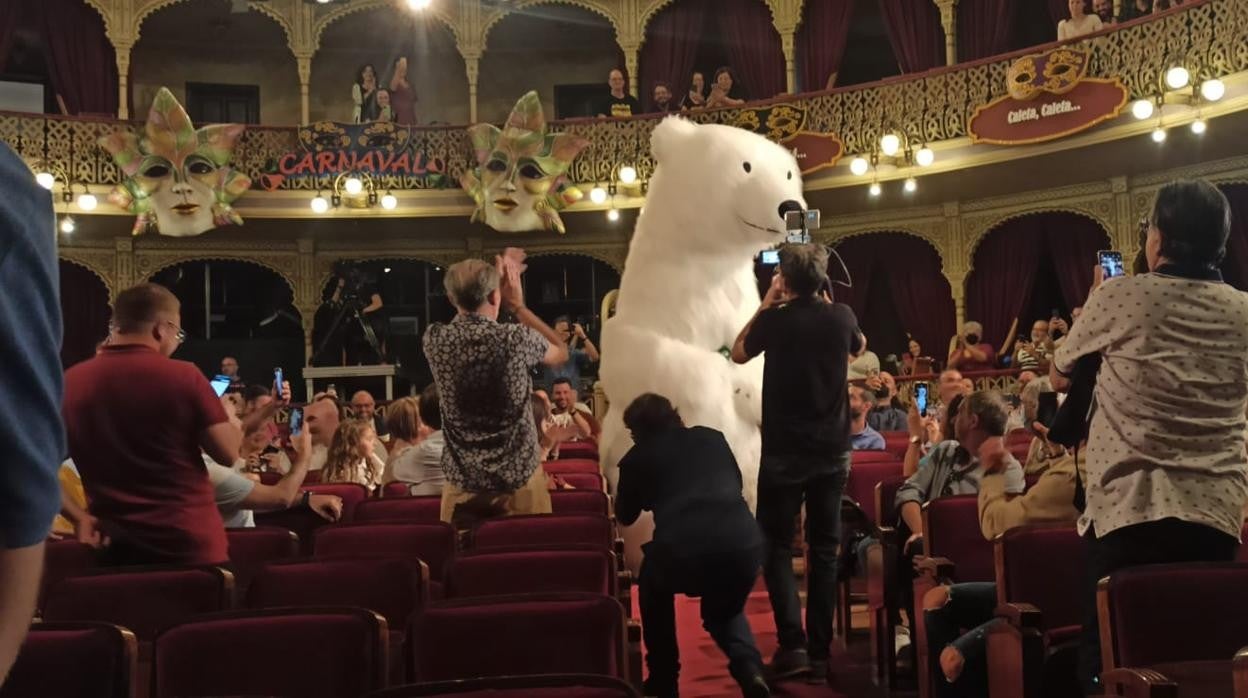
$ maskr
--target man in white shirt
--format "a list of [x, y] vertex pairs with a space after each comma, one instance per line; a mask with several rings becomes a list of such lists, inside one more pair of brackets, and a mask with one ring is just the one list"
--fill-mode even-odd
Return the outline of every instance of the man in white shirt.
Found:
[[1205, 181], [1179, 181], [1161, 188], [1155, 202], [1144, 248], [1150, 273], [1108, 280], [1092, 290], [1080, 318], [1055, 356], [1050, 376], [1055, 388], [1064, 390], [1079, 358], [1098, 353], [1102, 363], [1097, 377], [1087, 451], [1086, 506], [1078, 525], [1088, 544], [1087, 619], [1080, 656], [1080, 673], [1086, 690], [1093, 691], [1100, 664], [1095, 607], [1096, 581], [1116, 570], [1151, 563], [1233, 560], [1238, 549], [1245, 501], [1248, 497], [1248, 464], [1244, 448], [1245, 412], [1248, 393], [1248, 296], [1223, 283], [1219, 270], [1230, 228], [1230, 205], [1218, 189]]
[[568, 378], [557, 378], [553, 381], [551, 397], [553, 405], [552, 415], [553, 423], [557, 426], [575, 426], [579, 434], [574, 440], [590, 438], [596, 438], [599, 432], [599, 428], [588, 407], [582, 403], [578, 402], [578, 394]]

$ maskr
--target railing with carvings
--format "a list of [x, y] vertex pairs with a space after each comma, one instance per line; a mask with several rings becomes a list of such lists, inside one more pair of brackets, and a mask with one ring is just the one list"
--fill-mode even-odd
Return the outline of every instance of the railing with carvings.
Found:
[[[930, 143], [967, 136], [967, 123], [977, 107], [1005, 94], [1006, 75], [1013, 58], [1038, 49], [850, 88], [782, 97], [744, 107], [691, 114], [696, 121], [754, 126], [747, 111], [763, 106], [785, 103], [787, 123], [774, 123], [772, 130], [801, 130], [839, 134], [847, 153], [869, 152], [885, 131], [904, 131], [911, 142]], [[1121, 78], [1133, 97], [1153, 96], [1166, 69], [1181, 62], [1199, 77], [1223, 76], [1248, 70], [1248, 3], [1241, 0], [1203, 0], [1107, 30], [1073, 42], [1089, 53], [1088, 76]], [[138, 123], [0, 113], [0, 137], [30, 162], [43, 162], [77, 184], [116, 184], [120, 175], [110, 156], [96, 145], [99, 138], [121, 128], [140, 128]], [[646, 116], [618, 120], [578, 119], [554, 123], [554, 128], [584, 136], [592, 144], [575, 160], [568, 176], [577, 183], [612, 182], [621, 164], [633, 165], [644, 182], [653, 168], [648, 139], [659, 118]], [[414, 127], [411, 136], [417, 150], [441, 160], [444, 178], [401, 175], [380, 177], [380, 189], [418, 189], [453, 186], [472, 161], [463, 127]], [[249, 127], [235, 150], [235, 165], [259, 184], [283, 155], [300, 150], [295, 128]], [[330, 177], [282, 180], [277, 189], [328, 189]], [[759, 131], [768, 132], [768, 124], [757, 124]]]

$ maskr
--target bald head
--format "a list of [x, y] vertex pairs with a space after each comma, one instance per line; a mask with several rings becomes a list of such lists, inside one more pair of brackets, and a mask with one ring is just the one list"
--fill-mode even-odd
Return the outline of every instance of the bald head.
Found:
[[340, 420], [337, 403], [331, 399], [320, 399], [304, 407], [304, 420], [314, 445], [320, 445], [328, 448], [332, 444], [333, 437], [339, 426]]
[[354, 417], [360, 421], [372, 421], [375, 415], [375, 400], [369, 392], [361, 390], [356, 392], [352, 397], [350, 403]]

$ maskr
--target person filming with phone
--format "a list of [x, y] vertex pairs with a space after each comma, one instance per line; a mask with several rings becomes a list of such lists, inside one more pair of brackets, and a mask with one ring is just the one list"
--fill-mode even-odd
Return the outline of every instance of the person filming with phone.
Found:
[[1086, 506], [1077, 526], [1087, 542], [1088, 576], [1084, 592], [1087, 614], [1080, 653], [1080, 675], [1087, 691], [1095, 691], [1100, 659], [1095, 606], [1096, 581], [1116, 571], [1143, 564], [1233, 560], [1239, 547], [1244, 504], [1248, 497], [1248, 468], [1244, 440], [1248, 389], [1248, 295], [1224, 283], [1219, 271], [1231, 225], [1231, 209], [1223, 193], [1206, 181], [1183, 180], [1162, 187], [1156, 197], [1143, 246], [1148, 273], [1103, 280], [1104, 270], [1097, 263], [1092, 288], [1080, 318], [1056, 353], [1050, 376], [1056, 390], [1067, 389], [1076, 365], [1082, 357], [1099, 354], [1101, 365], [1096, 377], [1086, 459]]

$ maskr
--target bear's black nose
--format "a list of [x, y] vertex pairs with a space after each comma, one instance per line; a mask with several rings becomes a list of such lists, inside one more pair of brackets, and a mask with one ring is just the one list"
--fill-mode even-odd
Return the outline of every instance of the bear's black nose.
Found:
[[782, 220], [785, 220], [787, 212], [800, 212], [804, 210], [801, 204], [793, 200], [786, 200], [779, 205], [779, 215]]

